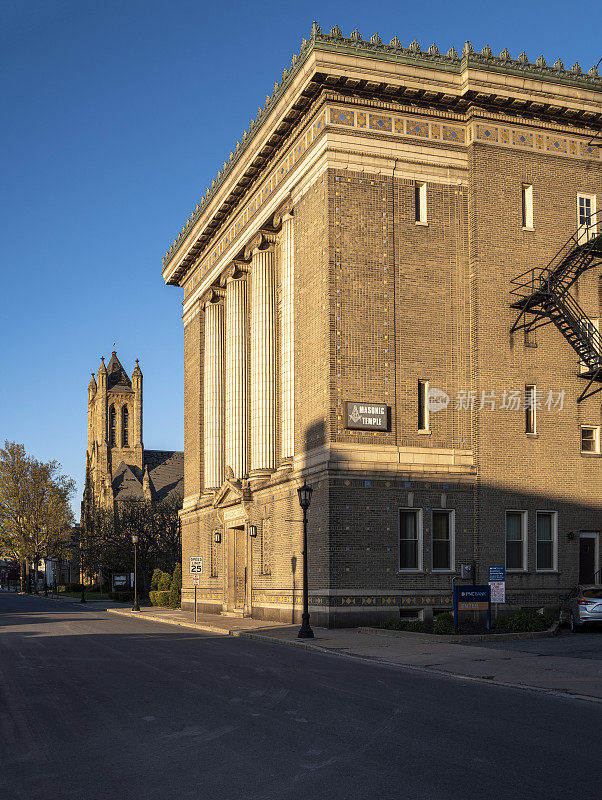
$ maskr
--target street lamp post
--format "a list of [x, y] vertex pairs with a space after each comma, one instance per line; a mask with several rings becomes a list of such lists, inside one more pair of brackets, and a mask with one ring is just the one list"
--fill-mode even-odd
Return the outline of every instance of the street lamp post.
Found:
[[134, 612], [140, 612], [140, 608], [138, 600], [137, 585], [137, 549], [138, 535], [134, 534], [131, 536], [134, 547], [134, 604], [131, 610]]
[[302, 625], [298, 633], [298, 638], [314, 638], [314, 634], [309, 622], [308, 597], [308, 565], [307, 552], [308, 548], [307, 539], [307, 529], [308, 525], [307, 512], [311, 501], [312, 487], [304, 481], [303, 486], [297, 488], [300, 506], [303, 511], [303, 599]]

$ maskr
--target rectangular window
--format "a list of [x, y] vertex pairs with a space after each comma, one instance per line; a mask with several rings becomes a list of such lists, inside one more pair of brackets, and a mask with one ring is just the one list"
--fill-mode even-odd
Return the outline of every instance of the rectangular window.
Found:
[[525, 430], [527, 434], [536, 434], [536, 417], [537, 403], [536, 386], [532, 385], [527, 385], [525, 388]]
[[536, 514], [536, 571], [555, 571], [557, 560], [557, 549], [556, 545], [557, 537], [557, 512], [542, 512], [538, 511]]
[[533, 189], [532, 185], [523, 184], [522, 189], [522, 228], [533, 229]]
[[526, 558], [527, 550], [526, 546], [527, 532], [527, 512], [521, 511], [506, 511], [506, 569], [521, 571], [526, 569]]
[[599, 432], [600, 430], [598, 426], [581, 426], [581, 453], [600, 453], [599, 436]]
[[414, 192], [415, 198], [415, 219], [416, 223], [427, 224], [427, 187], [426, 183], [416, 183]]
[[430, 422], [429, 415], [428, 395], [429, 389], [429, 382], [420, 380], [418, 382], [418, 429], [422, 431], [428, 431]]
[[537, 337], [537, 328], [534, 327], [529, 329], [525, 327], [524, 330], [524, 346], [527, 347], [534, 348], [538, 346]]
[[454, 570], [454, 516], [453, 511], [439, 510], [432, 512], [432, 570]]
[[597, 226], [596, 209], [596, 195], [582, 194], [577, 194], [577, 218], [579, 230], [578, 237], [579, 244], [583, 244], [596, 235]]
[[[582, 318], [580, 321], [581, 328], [589, 339], [593, 348], [596, 352], [600, 353], [601, 349], [599, 326], [599, 319]], [[590, 369], [595, 368], [597, 364], [594, 356], [594, 361], [591, 365], [583, 359], [580, 359], [580, 373], [588, 372]]]
[[261, 563], [261, 574], [266, 575], [270, 575], [272, 571], [272, 561], [271, 557], [272, 553], [271, 540], [271, 522], [270, 518], [267, 518], [262, 521], [260, 543], [261, 551], [260, 555]]
[[399, 514], [399, 535], [400, 539], [399, 558], [399, 567], [401, 571], [420, 571], [422, 568], [422, 516], [421, 509], [400, 509]]

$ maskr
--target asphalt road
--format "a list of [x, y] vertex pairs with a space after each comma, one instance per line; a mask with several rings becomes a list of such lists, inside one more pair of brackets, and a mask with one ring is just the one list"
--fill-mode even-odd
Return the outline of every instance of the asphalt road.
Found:
[[257, 641], [207, 635], [112, 615], [92, 608], [0, 593], [0, 797], [4, 800], [258, 800], [372, 800], [506, 800], [569, 800], [599, 796], [602, 778], [600, 730], [602, 705], [392, 668]]

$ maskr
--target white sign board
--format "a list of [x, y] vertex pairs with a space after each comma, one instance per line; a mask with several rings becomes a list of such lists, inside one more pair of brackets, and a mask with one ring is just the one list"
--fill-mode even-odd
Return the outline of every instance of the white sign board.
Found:
[[189, 570], [190, 574], [203, 574], [203, 556], [191, 556]]
[[505, 603], [505, 582], [490, 582], [491, 592], [491, 603]]
[[200, 585], [200, 577], [198, 574], [194, 574], [196, 575], [193, 575], [192, 582], [193, 587], [199, 587]]
[[491, 591], [491, 603], [505, 603], [505, 566], [494, 566], [489, 568], [489, 584]]

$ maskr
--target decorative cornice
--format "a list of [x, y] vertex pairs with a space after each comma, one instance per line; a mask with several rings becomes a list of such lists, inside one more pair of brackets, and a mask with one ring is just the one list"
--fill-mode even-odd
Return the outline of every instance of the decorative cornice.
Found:
[[404, 48], [396, 35], [388, 44], [383, 43], [377, 32], [368, 40], [364, 40], [357, 28], [346, 38], [338, 26], [334, 26], [329, 33], [323, 33], [316, 21], [312, 26], [309, 40], [302, 39], [299, 54], [293, 54], [289, 68], [284, 68], [280, 82], [275, 82], [271, 96], [267, 94], [264, 108], [259, 107], [256, 119], [251, 121], [225, 162], [201, 200], [163, 258], [163, 269], [170, 264], [193, 225], [197, 222], [224, 182], [265, 123], [274, 108], [312, 51], [318, 49], [348, 53], [389, 60], [415, 66], [427, 66], [458, 74], [472, 68], [513, 75], [602, 92], [602, 80], [595, 65], [585, 75], [577, 61], [568, 71], [559, 58], [550, 68], [542, 55], [532, 64], [524, 51], [514, 60], [506, 48], [496, 58], [488, 44], [477, 54], [470, 42], [466, 40], [460, 57], [453, 46], [444, 56], [433, 43], [425, 52], [416, 40]]

